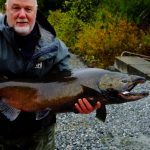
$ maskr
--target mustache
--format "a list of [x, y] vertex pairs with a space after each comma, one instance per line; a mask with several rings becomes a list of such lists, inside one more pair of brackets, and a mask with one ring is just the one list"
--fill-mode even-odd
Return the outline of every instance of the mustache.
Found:
[[20, 18], [15, 21], [18, 23], [28, 23], [28, 19], [24, 18], [26, 19], [20, 19]]

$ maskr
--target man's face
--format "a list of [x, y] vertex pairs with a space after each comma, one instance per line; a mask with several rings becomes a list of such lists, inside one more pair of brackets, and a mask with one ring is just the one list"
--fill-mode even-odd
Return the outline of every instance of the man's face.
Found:
[[7, 22], [9, 26], [14, 28], [15, 31], [19, 34], [23, 36], [28, 35], [32, 30], [35, 24], [36, 18], [37, 9], [37, 5], [36, 0], [8, 0], [8, 2], [6, 4], [6, 8]]

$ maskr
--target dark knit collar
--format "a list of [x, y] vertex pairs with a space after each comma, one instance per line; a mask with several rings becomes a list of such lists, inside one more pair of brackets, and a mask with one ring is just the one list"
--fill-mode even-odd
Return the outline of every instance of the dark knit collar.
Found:
[[32, 56], [34, 52], [36, 46], [40, 38], [40, 33], [39, 29], [38, 24], [35, 24], [35, 25], [32, 31], [29, 35], [25, 36], [21, 36], [15, 32], [14, 36], [17, 46], [19, 50], [23, 55], [26, 59], [30, 59]]

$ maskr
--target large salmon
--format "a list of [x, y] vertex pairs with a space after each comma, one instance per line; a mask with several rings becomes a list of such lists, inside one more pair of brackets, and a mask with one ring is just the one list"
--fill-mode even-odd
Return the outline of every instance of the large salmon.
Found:
[[[0, 86], [0, 96], [1, 98], [0, 103], [4, 103], [7, 105], [20, 110], [30, 112], [35, 112], [43, 110], [46, 108], [50, 108], [54, 113], [71, 112], [75, 111], [74, 105], [79, 98], [86, 98], [90, 101], [92, 105], [95, 105], [97, 101], [101, 101], [102, 107], [96, 111], [96, 115], [100, 120], [105, 121], [106, 117], [106, 110], [105, 105], [110, 104], [117, 104], [134, 101], [141, 99], [148, 96], [148, 92], [134, 93], [130, 91], [139, 83], [144, 83], [146, 80], [142, 77], [134, 75], [130, 75], [96, 68], [86, 68], [84, 69], [80, 69], [72, 72], [72, 76], [61, 78], [55, 79], [55, 82], [51, 79], [43, 79], [35, 81], [1, 81]], [[0, 105], [1, 108], [4, 105]]]

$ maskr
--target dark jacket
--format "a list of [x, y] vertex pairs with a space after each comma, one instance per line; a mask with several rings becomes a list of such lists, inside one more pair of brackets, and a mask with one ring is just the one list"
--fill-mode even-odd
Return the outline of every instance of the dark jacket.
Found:
[[[67, 48], [64, 43], [48, 31], [43, 28], [38, 24], [36, 22], [36, 32], [33, 33], [33, 35], [29, 36], [30, 40], [29, 44], [30, 46], [24, 44], [20, 44], [22, 40], [19, 41], [19, 39], [13, 29], [9, 27], [5, 24], [5, 16], [0, 14], [0, 74], [5, 76], [10, 79], [15, 77], [36, 78], [40, 78], [48, 75], [54, 73], [63, 73], [67, 71], [67, 76], [70, 71], [68, 64], [68, 60], [70, 56]], [[0, 136], [12, 137], [25, 135], [34, 133], [44, 127], [44, 128], [50, 125], [55, 122], [55, 115], [50, 113], [43, 119], [39, 120], [35, 120], [35, 113], [21, 112], [17, 119], [11, 122], [2, 114], [0, 112]], [[30, 56], [26, 55], [26, 51], [28, 51]], [[33, 52], [31, 54], [29, 49]]]

